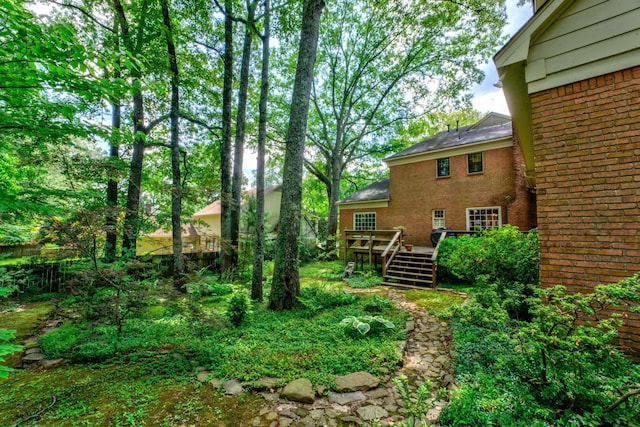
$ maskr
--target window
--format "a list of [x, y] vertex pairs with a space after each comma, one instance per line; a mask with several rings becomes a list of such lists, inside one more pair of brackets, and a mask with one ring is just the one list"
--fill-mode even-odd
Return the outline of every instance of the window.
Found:
[[445, 227], [445, 210], [443, 209], [437, 209], [432, 211], [432, 228], [435, 229], [441, 228]]
[[449, 177], [450, 175], [450, 160], [449, 158], [445, 158], [443, 159], [437, 159], [437, 177]]
[[370, 212], [368, 213], [354, 213], [354, 229], [359, 231], [370, 230], [376, 230], [376, 212]]
[[468, 154], [468, 174], [483, 172], [483, 157], [482, 153], [474, 153], [472, 154]]
[[474, 230], [478, 227], [484, 229], [499, 228], [501, 225], [501, 207], [482, 207], [480, 208], [467, 208], [467, 230]]

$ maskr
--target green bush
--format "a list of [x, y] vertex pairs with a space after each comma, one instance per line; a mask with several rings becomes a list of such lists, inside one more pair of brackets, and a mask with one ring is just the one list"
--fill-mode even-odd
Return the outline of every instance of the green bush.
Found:
[[380, 316], [372, 316], [366, 315], [361, 317], [351, 316], [345, 317], [340, 323], [340, 325], [346, 328], [348, 332], [356, 331], [361, 335], [366, 335], [370, 332], [373, 334], [380, 333], [387, 329], [394, 329], [395, 325], [390, 321]]
[[598, 286], [592, 294], [566, 294], [562, 287], [540, 290], [528, 301], [531, 312], [531, 321], [520, 321], [510, 318], [505, 308], [494, 299], [487, 298], [481, 303], [477, 297], [457, 311], [454, 326], [454, 338], [456, 358], [456, 374], [461, 390], [442, 414], [441, 421], [445, 425], [512, 425], [516, 426], [587, 425], [634, 425], [640, 422], [640, 398], [633, 394], [640, 383], [640, 365], [633, 363], [621, 353], [615, 343], [618, 328], [621, 324], [620, 315], [611, 310], [616, 307], [627, 307], [629, 311], [637, 312], [640, 299], [640, 274], [632, 278], [608, 286]]
[[247, 295], [243, 292], [239, 292], [234, 294], [229, 301], [229, 304], [227, 312], [227, 316], [231, 323], [235, 326], [240, 326], [245, 319], [248, 313], [249, 309], [249, 305]]
[[[15, 335], [15, 330], [0, 329], [0, 362], [4, 362], [4, 356], [21, 350], [23, 347], [16, 345], [8, 343]], [[7, 378], [9, 373], [12, 369], [6, 366], [0, 364], [0, 378]], [[12, 288], [4, 287], [0, 287], [0, 297], [5, 297], [9, 295], [13, 290]]]
[[185, 285], [186, 291], [188, 294], [194, 297], [219, 296], [229, 295], [229, 294], [233, 293], [233, 286], [229, 284], [221, 283], [211, 283], [204, 281], [199, 282], [191, 283]]
[[529, 317], [529, 308], [526, 300], [532, 296], [539, 283], [539, 272], [538, 237], [537, 230], [532, 230], [527, 233], [520, 233], [516, 226], [506, 225], [498, 229], [484, 231], [480, 237], [463, 236], [455, 239], [446, 239], [442, 242], [437, 261], [439, 273], [442, 270], [458, 279], [475, 286], [485, 293], [484, 298], [496, 298], [511, 315], [516, 318], [525, 319]]

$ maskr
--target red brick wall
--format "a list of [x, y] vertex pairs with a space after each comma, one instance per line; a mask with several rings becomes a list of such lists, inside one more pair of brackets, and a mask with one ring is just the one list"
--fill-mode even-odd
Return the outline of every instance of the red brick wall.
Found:
[[[532, 111], [536, 172], [541, 264], [541, 281], [543, 285], [562, 284], [574, 292], [591, 291], [595, 285], [616, 282], [640, 270], [640, 144], [640, 66], [536, 93], [530, 96]], [[640, 318], [635, 317], [624, 330], [626, 342], [640, 352]]]
[[388, 208], [366, 209], [340, 209], [340, 226], [341, 230], [353, 228], [353, 212], [377, 212], [377, 229], [390, 229], [402, 225], [406, 227], [407, 242], [423, 246], [430, 246], [429, 236], [432, 230], [432, 209], [445, 209], [445, 220], [448, 227], [459, 230], [466, 230], [466, 208], [496, 206], [501, 206], [503, 224], [509, 223], [519, 226], [523, 231], [535, 227], [535, 197], [528, 192], [520, 167], [524, 163], [518, 145], [483, 152], [484, 173], [467, 175], [467, 155], [451, 156], [451, 177], [436, 178], [436, 161], [432, 160], [390, 167], [390, 199]]

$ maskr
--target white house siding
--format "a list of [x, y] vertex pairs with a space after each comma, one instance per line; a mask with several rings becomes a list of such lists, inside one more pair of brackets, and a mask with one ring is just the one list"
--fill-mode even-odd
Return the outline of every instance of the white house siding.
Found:
[[578, 0], [571, 3], [552, 24], [545, 28], [539, 28], [532, 36], [525, 73], [529, 93], [535, 92], [630, 67], [638, 63], [640, 52], [640, 0]]

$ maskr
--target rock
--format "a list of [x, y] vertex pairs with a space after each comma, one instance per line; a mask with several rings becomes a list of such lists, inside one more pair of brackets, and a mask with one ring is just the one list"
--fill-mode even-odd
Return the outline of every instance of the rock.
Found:
[[204, 371], [199, 371], [197, 374], [197, 380], [202, 383], [206, 382], [211, 373], [210, 371], [202, 370]]
[[53, 360], [48, 359], [44, 359], [40, 361], [41, 365], [44, 369], [52, 369], [62, 365], [65, 361], [62, 357], [57, 359], [51, 359]]
[[203, 366], [199, 366], [195, 368], [195, 370], [198, 374], [198, 372], [206, 371], [206, 368]]
[[273, 402], [277, 402], [279, 398], [279, 394], [277, 393], [271, 393], [263, 392], [259, 394], [267, 401]]
[[326, 387], [321, 385], [320, 384], [317, 388], [317, 394], [321, 396], [325, 394], [326, 392]]
[[305, 417], [309, 415], [309, 410], [308, 410], [304, 408], [293, 408], [292, 411], [297, 415], [302, 418], [303, 417]]
[[27, 355], [35, 353], [42, 353], [42, 349], [40, 347], [36, 346], [31, 346], [33, 347], [28, 348], [25, 350], [25, 354]]
[[311, 382], [309, 380], [304, 378], [300, 378], [292, 381], [283, 388], [281, 396], [293, 401], [305, 403], [313, 403], [315, 399], [315, 392], [313, 391]]
[[293, 421], [294, 420], [284, 417], [279, 419], [279, 427], [288, 427], [292, 425]]
[[277, 419], [278, 418], [278, 414], [277, 413], [272, 411], [266, 414], [265, 419], [268, 421], [273, 421]]
[[340, 420], [344, 423], [348, 425], [350, 424], [353, 425], [359, 425], [361, 424], [361, 420], [357, 417], [353, 416], [345, 416], [340, 418]]
[[415, 322], [413, 319], [409, 319], [406, 323], [405, 330], [406, 332], [410, 332], [414, 330], [415, 328]]
[[214, 389], [218, 389], [222, 387], [222, 383], [223, 384], [221, 380], [217, 378], [214, 378], [210, 380], [209, 383]]
[[22, 361], [27, 363], [31, 363], [38, 362], [44, 359], [45, 359], [45, 355], [42, 353], [38, 352], [34, 352], [26, 355], [22, 358]]
[[234, 380], [230, 380], [223, 383], [222, 386], [225, 392], [225, 394], [230, 395], [237, 396], [243, 393], [243, 388], [241, 384], [238, 380], [232, 379]]
[[339, 393], [329, 393], [329, 402], [336, 403], [342, 405], [358, 401], [362, 401], [366, 400], [366, 396], [362, 392], [358, 391], [357, 392]]
[[341, 376], [336, 379], [337, 383], [336, 392], [364, 391], [378, 387], [380, 380], [377, 378], [366, 372], [357, 372], [345, 376]]
[[380, 398], [389, 396], [389, 391], [385, 388], [380, 388], [372, 390], [371, 390], [366, 393], [366, 396], [371, 399], [378, 399]]
[[299, 419], [300, 417], [290, 410], [291, 409], [284, 409], [280, 411], [280, 416], [289, 418], [293, 420]]
[[365, 421], [370, 421], [388, 416], [388, 412], [383, 408], [378, 406], [371, 405], [369, 406], [364, 406], [357, 409], [357, 412], [361, 419]]

